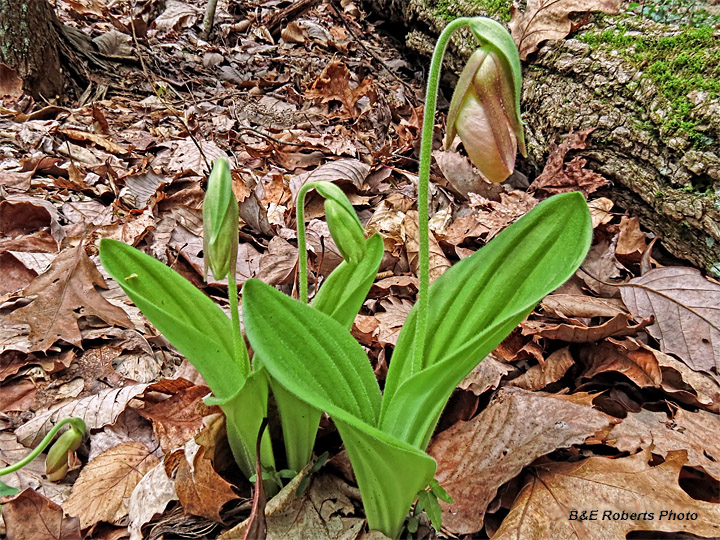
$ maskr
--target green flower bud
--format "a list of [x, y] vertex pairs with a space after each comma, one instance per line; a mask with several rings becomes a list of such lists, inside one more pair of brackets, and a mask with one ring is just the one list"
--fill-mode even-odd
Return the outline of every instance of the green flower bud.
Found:
[[228, 273], [237, 256], [238, 238], [238, 205], [232, 190], [232, 179], [227, 160], [218, 158], [215, 162], [208, 181], [207, 191], [203, 203], [203, 243], [205, 266], [205, 276], [207, 276], [207, 267], [210, 268], [215, 279], [223, 279]]
[[353, 264], [358, 262], [366, 253], [367, 245], [363, 228], [352, 205], [347, 197], [341, 189], [332, 183], [322, 181], [316, 183], [315, 188], [325, 199], [324, 206], [328, 227], [335, 243], [344, 259]]
[[447, 134], [444, 146], [449, 149], [456, 134], [460, 137], [470, 159], [485, 179], [492, 182], [502, 182], [513, 172], [518, 146], [522, 155], [526, 154], [523, 131], [519, 108], [520, 78], [520, 63], [518, 54], [510, 36], [500, 24], [486, 18], [476, 18], [470, 26], [474, 34], [483, 46], [474, 52], [462, 72], [452, 98], [447, 121]]
[[74, 423], [57, 439], [49, 451], [46, 458], [45, 465], [46, 470], [45, 474], [50, 481], [58, 481], [64, 478], [68, 471], [68, 454], [77, 450], [82, 442], [85, 431], [85, 425], [81, 420], [79, 422], [81, 429]]

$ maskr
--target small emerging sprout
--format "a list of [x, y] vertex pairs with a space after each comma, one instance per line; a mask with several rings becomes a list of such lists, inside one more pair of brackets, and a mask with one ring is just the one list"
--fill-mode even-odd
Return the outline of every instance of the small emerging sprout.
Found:
[[71, 423], [70, 428], [61, 435], [53, 445], [47, 455], [45, 463], [46, 475], [49, 481], [58, 481], [64, 478], [68, 471], [69, 463], [69, 454], [76, 451], [82, 442], [86, 429], [85, 423], [78, 419], [79, 421]]

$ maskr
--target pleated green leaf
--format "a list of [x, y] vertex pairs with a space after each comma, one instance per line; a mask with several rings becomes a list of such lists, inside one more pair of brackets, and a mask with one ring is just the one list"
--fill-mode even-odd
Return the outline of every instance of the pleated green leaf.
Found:
[[226, 398], [234, 395], [245, 381], [242, 369], [234, 360], [231, 321], [212, 301], [187, 280], [159, 261], [124, 243], [104, 238], [100, 244], [100, 257], [104, 267], [147, 318], [199, 371], [217, 397]]
[[[412, 374], [412, 357], [416, 335], [416, 309], [412, 309], [399, 336], [387, 376], [381, 416], [382, 429], [415, 444], [426, 444], [436, 420], [452, 389], [478, 363], [526, 316], [543, 297], [569, 279], [583, 261], [591, 243], [592, 227], [586, 203], [581, 193], [570, 193], [555, 196], [541, 203], [525, 216], [510, 226], [483, 248], [446, 271], [430, 288], [427, 331], [422, 337], [425, 341], [425, 355], [417, 372]], [[426, 375], [422, 372], [440, 363], [444, 364]], [[410, 421], [407, 415], [415, 415], [418, 421]], [[422, 425], [422, 431], [415, 431]]]
[[377, 425], [381, 396], [371, 365], [361, 346], [357, 343], [346, 328], [329, 316], [312, 307], [297, 301], [258, 280], [252, 279], [245, 282], [243, 289], [243, 311], [246, 333], [253, 348], [262, 358], [263, 364], [273, 377], [289, 391], [312, 405], [334, 416], [339, 410], [372, 426]]
[[371, 426], [354, 421], [346, 422], [335, 416], [333, 418], [347, 450], [362, 496], [363, 504], [370, 530], [379, 530], [391, 538], [396, 538], [400, 533], [407, 514], [419, 491], [425, 488], [433, 478], [436, 468], [436, 462], [426, 453], [391, 436]]

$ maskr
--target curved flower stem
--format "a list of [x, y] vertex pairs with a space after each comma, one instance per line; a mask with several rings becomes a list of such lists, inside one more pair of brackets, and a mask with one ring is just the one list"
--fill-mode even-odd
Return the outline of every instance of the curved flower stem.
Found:
[[415, 341], [415, 347], [411, 367], [411, 374], [423, 368], [423, 361], [429, 297], [429, 256], [428, 189], [434, 127], [434, 121], [442, 61], [446, 47], [453, 32], [463, 26], [467, 26], [471, 20], [470, 18], [458, 18], [449, 23], [443, 30], [439, 37], [432, 57], [427, 86], [422, 130], [418, 179], [418, 218], [419, 240], [419, 277], [418, 308]]
[[66, 418], [57, 423], [47, 434], [42, 440], [26, 457], [14, 464], [0, 469], [0, 476], [12, 473], [22, 468], [33, 460], [51, 443], [55, 436], [64, 425], [68, 424], [72, 424], [72, 428], [82, 432], [84, 435], [86, 428], [85, 423], [79, 418]]
[[301, 302], [308, 303], [308, 287], [307, 264], [307, 251], [305, 233], [305, 215], [304, 211], [305, 197], [308, 191], [315, 187], [316, 182], [307, 182], [299, 189], [297, 197], [296, 206], [297, 231], [299, 266], [299, 297]]

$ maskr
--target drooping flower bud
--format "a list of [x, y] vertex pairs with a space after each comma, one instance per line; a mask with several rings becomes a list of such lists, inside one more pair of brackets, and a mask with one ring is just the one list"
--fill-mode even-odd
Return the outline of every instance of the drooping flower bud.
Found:
[[335, 243], [343, 258], [350, 263], [356, 263], [366, 254], [367, 246], [363, 228], [348, 198], [340, 188], [329, 182], [320, 181], [316, 183], [315, 188], [325, 199], [324, 206], [328, 227]]
[[205, 277], [209, 266], [215, 279], [223, 279], [228, 273], [237, 256], [238, 236], [238, 204], [232, 189], [232, 179], [227, 160], [218, 158], [215, 162], [208, 181], [207, 191], [203, 203], [203, 243], [205, 266]]
[[476, 37], [483, 45], [474, 52], [462, 72], [452, 98], [447, 120], [446, 150], [450, 147], [456, 134], [460, 137], [470, 159], [485, 179], [492, 182], [502, 182], [513, 172], [518, 146], [522, 156], [526, 154], [523, 130], [519, 112], [520, 70], [519, 56], [510, 36], [499, 23], [486, 19], [482, 21], [474, 19], [470, 27]]
[[46, 458], [45, 465], [47, 478], [51, 481], [58, 481], [65, 477], [68, 471], [68, 467], [69, 453], [76, 451], [79, 447], [83, 439], [85, 431], [85, 424], [81, 421], [71, 424], [69, 428], [57, 439], [49, 451]]

